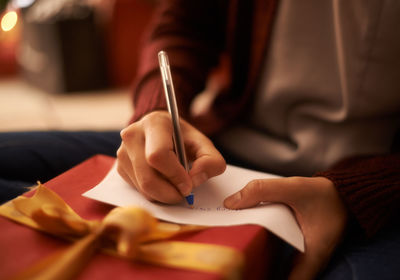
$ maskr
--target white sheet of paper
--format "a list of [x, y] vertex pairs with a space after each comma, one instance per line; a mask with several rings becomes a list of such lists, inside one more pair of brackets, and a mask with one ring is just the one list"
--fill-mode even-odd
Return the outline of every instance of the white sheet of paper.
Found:
[[136, 206], [141, 207], [149, 211], [154, 216], [162, 220], [184, 224], [191, 224], [213, 226], [224, 226], [246, 224], [256, 224], [264, 227], [276, 235], [302, 252], [304, 252], [304, 239], [302, 233], [292, 212], [288, 207], [282, 204], [265, 204], [252, 208], [240, 210], [230, 210], [223, 207], [223, 201], [226, 197], [242, 188], [250, 181], [254, 179], [273, 178], [278, 176], [246, 169], [234, 166], [228, 165], [226, 171], [221, 175], [212, 178], [202, 185], [194, 189], [194, 196], [195, 200], [193, 210], [183, 202], [179, 205], [167, 205], [150, 202], [120, 177], [114, 165], [105, 178], [96, 186], [83, 194], [83, 196], [117, 206]]

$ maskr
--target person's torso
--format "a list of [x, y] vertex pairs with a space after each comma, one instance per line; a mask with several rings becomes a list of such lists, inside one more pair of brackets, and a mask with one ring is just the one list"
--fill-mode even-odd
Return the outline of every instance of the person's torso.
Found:
[[400, 26], [400, 1], [361, 0], [325, 1], [314, 0], [310, 1], [282, 0], [279, 5], [262, 74], [262, 78], [255, 95], [254, 106], [248, 118], [228, 129], [216, 139], [217, 143], [244, 160], [262, 169], [285, 175], [309, 175], [318, 170], [325, 169], [338, 160], [351, 155], [381, 153], [389, 152], [395, 132], [399, 129], [400, 111], [400, 40], [398, 33]]

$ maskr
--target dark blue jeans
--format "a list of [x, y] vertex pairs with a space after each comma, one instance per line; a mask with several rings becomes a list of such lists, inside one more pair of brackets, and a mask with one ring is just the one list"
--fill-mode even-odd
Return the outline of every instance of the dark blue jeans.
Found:
[[52, 131], [38, 132], [12, 132], [0, 133], [0, 204], [26, 191], [26, 187], [34, 184], [38, 181], [45, 182], [54, 177], [69, 169], [75, 165], [96, 154], [103, 154], [115, 156], [121, 141], [119, 131], [108, 131], [104, 132], [82, 131], [71, 132], [59, 131]]
[[383, 230], [371, 239], [364, 239], [348, 238], [340, 248], [336, 252], [330, 263], [320, 279], [325, 280], [347, 279], [358, 280], [371, 280], [375, 279], [384, 280], [389, 280], [400, 279], [400, 230], [399, 221], [393, 221], [391, 226]]
[[[399, 264], [400, 256], [400, 229], [398, 221], [394, 221], [393, 225], [384, 229], [374, 237], [370, 239], [366, 239], [359, 235], [345, 238], [344, 242], [339, 246], [326, 267], [317, 278], [316, 280], [373, 280], [377, 279], [381, 280], [392, 280], [399, 279], [400, 268]], [[273, 266], [272, 275], [269, 279], [278, 280], [287, 278], [292, 260], [292, 257], [296, 252], [294, 248], [284, 242], [277, 253]]]
[[[88, 158], [96, 154], [103, 154], [114, 156], [120, 144], [119, 131], [99, 132], [80, 131], [73, 132], [49, 131], [51, 132], [24, 132], [0, 133], [0, 203], [10, 199], [26, 191], [25, 187], [33, 185], [38, 180], [44, 182], [56, 176]], [[363, 240], [355, 238], [348, 238], [338, 250], [319, 279], [327, 280], [346, 279], [362, 280], [377, 279], [400, 279], [400, 230], [398, 221], [393, 221], [393, 226], [389, 229], [384, 230], [374, 238], [370, 240]], [[282, 267], [281, 276], [288, 270], [288, 260], [293, 250], [290, 246], [286, 246], [285, 253], [274, 268]], [[228, 162], [230, 156], [224, 155]]]

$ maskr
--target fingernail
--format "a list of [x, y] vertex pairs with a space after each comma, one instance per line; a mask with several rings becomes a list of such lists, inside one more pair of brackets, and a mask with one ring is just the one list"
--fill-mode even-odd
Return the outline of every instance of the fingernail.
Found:
[[194, 187], [196, 187], [202, 184], [203, 183], [208, 180], [208, 178], [207, 174], [203, 172], [204, 173], [200, 173], [192, 177], [193, 188]]
[[190, 187], [186, 184], [185, 183], [181, 183], [177, 185], [178, 189], [179, 189], [183, 196], [186, 196], [190, 194], [191, 192], [191, 191]]
[[238, 192], [233, 195], [227, 198], [226, 199], [224, 203], [225, 207], [230, 208], [235, 208], [235, 206], [241, 201], [242, 195], [241, 197], [241, 192]]

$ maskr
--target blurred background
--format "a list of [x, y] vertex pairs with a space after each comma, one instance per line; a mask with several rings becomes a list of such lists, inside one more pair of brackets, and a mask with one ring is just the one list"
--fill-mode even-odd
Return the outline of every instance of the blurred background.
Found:
[[93, 130], [120, 129], [124, 127], [132, 114], [132, 108], [129, 93], [131, 83], [136, 71], [138, 47], [141, 35], [152, 14], [158, 0], [0, 0], [0, 131], [37, 130], [59, 129], [64, 130], [89, 129]]

